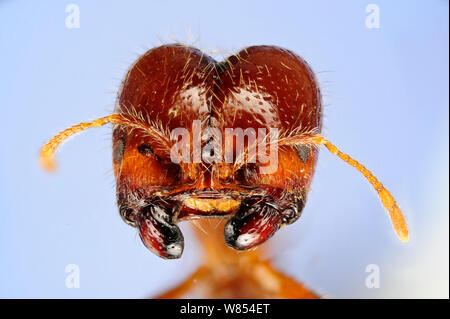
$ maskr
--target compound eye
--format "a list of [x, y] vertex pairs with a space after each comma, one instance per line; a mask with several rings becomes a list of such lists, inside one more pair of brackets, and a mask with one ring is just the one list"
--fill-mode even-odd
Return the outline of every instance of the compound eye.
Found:
[[121, 162], [123, 158], [125, 152], [126, 142], [126, 135], [125, 133], [122, 129], [118, 128], [114, 130], [113, 135], [113, 162], [117, 164]]

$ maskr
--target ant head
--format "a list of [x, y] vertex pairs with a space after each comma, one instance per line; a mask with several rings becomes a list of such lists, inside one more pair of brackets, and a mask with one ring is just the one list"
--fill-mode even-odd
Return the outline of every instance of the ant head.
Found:
[[41, 149], [41, 163], [48, 169], [54, 168], [53, 155], [58, 145], [66, 138], [82, 130], [110, 123], [114, 124], [112, 157], [117, 187], [117, 200], [121, 216], [129, 224], [137, 227], [144, 244], [162, 258], [179, 258], [185, 243], [177, 222], [198, 218], [228, 218], [224, 233], [225, 242], [234, 249], [243, 250], [252, 248], [266, 241], [281, 227], [298, 219], [304, 206], [314, 172], [319, 144], [323, 145], [331, 152], [361, 172], [374, 187], [390, 216], [398, 236], [404, 241], [408, 241], [408, 233], [403, 216], [393, 197], [371, 172], [320, 135], [322, 114], [320, 91], [313, 72], [304, 60], [287, 50], [271, 46], [249, 47], [220, 63], [194, 48], [178, 45], [165, 45], [148, 51], [130, 68], [120, 89], [115, 114], [86, 123], [80, 123], [60, 133]]

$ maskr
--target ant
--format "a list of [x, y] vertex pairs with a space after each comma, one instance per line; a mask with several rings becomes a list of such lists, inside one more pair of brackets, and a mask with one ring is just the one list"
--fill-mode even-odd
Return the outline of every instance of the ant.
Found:
[[[291, 224], [299, 219], [306, 202], [321, 145], [359, 171], [372, 185], [389, 215], [395, 231], [402, 241], [408, 241], [408, 232], [405, 220], [394, 198], [372, 173], [321, 135], [323, 109], [320, 89], [313, 71], [303, 59], [290, 51], [276, 46], [251, 46], [219, 63], [194, 47], [172, 44], [150, 49], [133, 64], [126, 75], [118, 94], [117, 106], [113, 114], [90, 122], [77, 124], [55, 136], [41, 149], [40, 162], [47, 169], [54, 169], [53, 156], [59, 144], [69, 136], [92, 127], [99, 127], [109, 123], [114, 125], [112, 155], [116, 186], [117, 203], [120, 215], [127, 224], [137, 228], [144, 245], [161, 258], [174, 259], [181, 257], [184, 246], [184, 237], [177, 223], [183, 221], [193, 221], [198, 227], [197, 234], [205, 250], [205, 263], [179, 286], [159, 296], [161, 298], [177, 298], [189, 295], [225, 298], [315, 298], [319, 296], [291, 278], [276, 270], [260, 256], [262, 249], [254, 249], [271, 238], [282, 226]], [[210, 219], [227, 220], [223, 229], [210, 223]]]

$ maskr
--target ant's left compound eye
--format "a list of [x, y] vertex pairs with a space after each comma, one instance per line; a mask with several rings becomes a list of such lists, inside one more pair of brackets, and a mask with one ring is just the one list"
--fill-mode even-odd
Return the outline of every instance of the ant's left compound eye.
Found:
[[124, 156], [126, 144], [126, 135], [124, 130], [119, 128], [114, 130], [113, 135], [113, 155], [112, 153], [113, 158], [113, 162], [117, 164], [121, 162]]
[[114, 145], [113, 150], [113, 161], [116, 163], [120, 163], [123, 157], [125, 149], [125, 141], [121, 139], [122, 140], [118, 140]]

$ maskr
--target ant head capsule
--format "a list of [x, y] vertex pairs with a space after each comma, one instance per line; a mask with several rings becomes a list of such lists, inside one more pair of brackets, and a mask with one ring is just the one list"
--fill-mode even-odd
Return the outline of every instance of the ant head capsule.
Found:
[[406, 241], [408, 237], [405, 221], [393, 197], [366, 168], [342, 152], [320, 135], [322, 124], [322, 106], [320, 90], [313, 72], [304, 60], [290, 51], [274, 46], [256, 46], [247, 48], [219, 63], [195, 48], [179, 45], [165, 45], [148, 51], [135, 62], [126, 75], [119, 92], [117, 107], [114, 114], [88, 123], [81, 123], [61, 133], [44, 146], [41, 152], [41, 163], [48, 168], [53, 168], [52, 156], [59, 143], [65, 138], [81, 130], [110, 123], [114, 124], [112, 157], [117, 188], [117, 201], [121, 216], [129, 224], [137, 227], [144, 243], [151, 251], [164, 258], [179, 258], [183, 252], [184, 240], [177, 222], [201, 218], [228, 218], [224, 230], [224, 238], [227, 245], [238, 250], [250, 249], [266, 241], [281, 227], [298, 219], [304, 207], [314, 172], [318, 154], [318, 145], [325, 145], [331, 152], [359, 170], [376, 189], [401, 239]]

